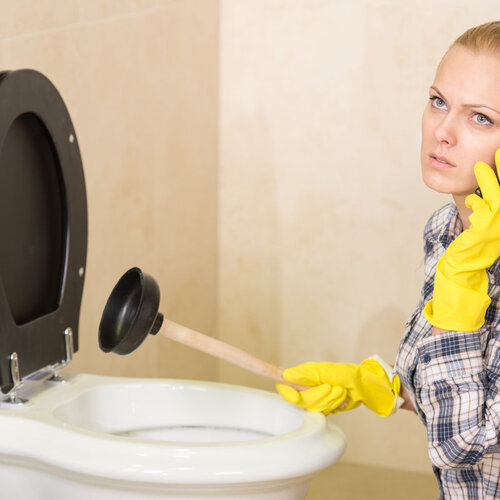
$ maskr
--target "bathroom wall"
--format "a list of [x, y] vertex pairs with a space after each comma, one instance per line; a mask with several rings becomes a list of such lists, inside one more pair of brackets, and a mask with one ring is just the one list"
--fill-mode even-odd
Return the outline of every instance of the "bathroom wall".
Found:
[[[419, 177], [419, 122], [437, 63], [447, 46], [468, 27], [498, 17], [497, 2], [364, 0], [220, 0], [220, 82], [219, 291], [218, 336], [286, 367], [306, 361], [338, 361], [357, 362], [376, 352], [393, 364], [405, 320], [418, 301], [423, 273], [422, 230], [429, 215], [450, 199], [427, 190]], [[343, 428], [348, 438], [347, 461], [430, 472], [424, 426], [409, 411], [384, 420], [364, 409], [329, 417]], [[272, 384], [224, 363], [220, 367], [220, 380], [271, 388]]]
[[132, 266], [140, 266], [158, 280], [162, 291], [162, 311], [172, 319], [215, 335], [216, 295], [218, 123], [218, 16], [216, 0], [55, 0], [41, 2], [34, 0], [0, 1], [0, 68], [4, 70], [28, 67], [42, 71], [57, 86], [69, 109], [77, 132], [86, 176], [89, 208], [89, 247], [80, 328], [80, 349], [68, 370], [132, 376], [172, 376], [214, 380], [216, 373], [214, 359], [160, 338], [150, 339], [135, 354], [125, 357], [101, 353], [97, 344], [97, 330], [105, 300], [120, 275]]

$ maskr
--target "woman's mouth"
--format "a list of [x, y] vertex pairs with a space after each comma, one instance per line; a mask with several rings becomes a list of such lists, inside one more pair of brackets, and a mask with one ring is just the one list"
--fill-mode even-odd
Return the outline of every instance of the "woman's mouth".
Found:
[[429, 156], [429, 160], [432, 166], [439, 169], [448, 169], [453, 168], [456, 166], [450, 162], [449, 162], [447, 158], [443, 156], [435, 154], [430, 154]]

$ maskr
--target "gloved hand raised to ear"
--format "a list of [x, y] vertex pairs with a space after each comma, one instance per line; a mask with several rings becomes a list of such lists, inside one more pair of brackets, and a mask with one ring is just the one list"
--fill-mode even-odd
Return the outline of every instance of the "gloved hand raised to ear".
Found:
[[304, 385], [310, 385], [311, 389], [299, 392], [289, 386], [277, 384], [277, 390], [285, 400], [310, 411], [321, 412], [326, 415], [332, 412], [346, 411], [357, 407], [362, 403], [382, 417], [394, 413], [403, 402], [399, 397], [401, 385], [398, 375], [393, 377], [391, 368], [378, 357], [374, 357], [364, 361], [359, 365], [348, 363], [305, 363], [283, 371], [283, 378], [288, 382]]
[[[469, 195], [466, 199], [466, 206], [474, 212], [469, 216], [470, 228], [464, 231], [451, 243], [438, 263], [435, 276], [433, 297], [426, 305], [424, 311], [425, 317], [432, 325], [445, 330], [472, 331], [483, 326], [486, 310], [491, 302], [488, 294], [488, 281], [486, 269], [491, 266], [500, 255], [500, 187], [494, 171], [485, 163], [479, 162], [473, 167], [482, 194], [482, 198], [476, 194]], [[496, 166], [500, 168], [500, 148], [495, 155]]]

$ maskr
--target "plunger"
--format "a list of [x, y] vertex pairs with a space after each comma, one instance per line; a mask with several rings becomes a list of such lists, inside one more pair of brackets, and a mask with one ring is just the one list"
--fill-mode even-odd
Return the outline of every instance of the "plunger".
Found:
[[289, 383], [283, 379], [281, 368], [240, 349], [166, 319], [159, 311], [160, 291], [157, 283], [153, 277], [141, 271], [137, 266], [126, 272], [117, 283], [112, 291], [104, 309], [99, 328], [99, 346], [105, 352], [112, 352], [122, 355], [126, 355], [137, 349], [149, 334], [154, 335], [160, 333], [168, 338], [236, 365], [251, 372], [271, 379], [277, 382], [291, 386], [298, 390], [305, 390], [311, 387]]

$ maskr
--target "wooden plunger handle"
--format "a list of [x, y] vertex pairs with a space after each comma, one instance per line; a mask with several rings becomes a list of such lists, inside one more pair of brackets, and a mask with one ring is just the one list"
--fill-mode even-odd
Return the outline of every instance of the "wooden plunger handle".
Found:
[[201, 333], [195, 331], [169, 320], [165, 319], [159, 332], [171, 339], [185, 345], [236, 365], [254, 373], [271, 379], [279, 383], [291, 386], [299, 391], [305, 390], [312, 387], [289, 383], [282, 378], [282, 368], [263, 360], [247, 352]]

